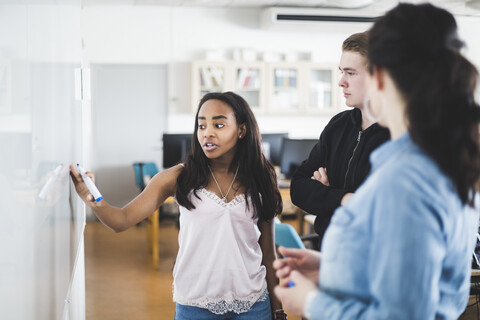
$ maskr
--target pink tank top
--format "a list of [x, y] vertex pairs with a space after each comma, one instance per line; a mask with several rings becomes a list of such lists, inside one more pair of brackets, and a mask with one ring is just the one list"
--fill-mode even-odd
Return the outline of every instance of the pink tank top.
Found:
[[255, 302], [265, 300], [267, 296], [266, 270], [262, 263], [262, 252], [258, 242], [260, 234], [257, 224], [258, 219], [253, 218], [253, 207], [251, 201], [247, 210], [245, 195], [237, 195], [232, 201], [225, 203], [214, 193], [205, 189], [201, 189], [196, 192], [200, 199], [190, 193], [190, 198], [196, 209], [188, 210], [180, 205], [180, 217], [179, 250], [173, 272], [174, 280], [174, 287], [173, 300], [179, 304], [199, 307], [207, 309], [216, 314], [222, 314], [232, 311], [236, 313], [247, 312]]

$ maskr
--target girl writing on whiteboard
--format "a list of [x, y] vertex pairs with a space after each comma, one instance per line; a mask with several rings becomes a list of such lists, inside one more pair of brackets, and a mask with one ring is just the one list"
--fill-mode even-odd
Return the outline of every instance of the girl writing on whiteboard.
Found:
[[159, 173], [154, 177], [142, 193], [123, 208], [112, 207], [104, 199], [96, 203], [79, 173], [71, 166], [71, 176], [79, 195], [105, 225], [117, 232], [125, 230], [143, 220], [151, 214], [170, 196], [175, 197], [180, 209], [179, 250], [173, 272], [174, 280], [173, 298], [176, 303], [175, 319], [287, 319], [279, 301], [271, 292], [277, 283], [272, 264], [275, 258], [273, 218], [282, 211], [282, 204], [274, 170], [261, 151], [261, 138], [256, 120], [247, 102], [234, 92], [208, 93], [201, 100], [196, 114], [191, 153], [183, 164], [177, 165]]

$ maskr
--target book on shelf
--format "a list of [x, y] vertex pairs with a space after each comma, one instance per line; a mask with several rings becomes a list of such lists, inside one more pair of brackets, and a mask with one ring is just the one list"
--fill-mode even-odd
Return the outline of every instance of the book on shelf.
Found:
[[208, 68], [200, 68], [201, 79], [201, 83], [203, 87], [207, 88], [211, 88], [213, 85], [212, 79]]
[[282, 87], [283, 85], [283, 76], [282, 72], [283, 70], [279, 68], [276, 68], [274, 72], [275, 74], [275, 86], [278, 87]]
[[249, 71], [249, 75], [247, 83], [247, 87], [251, 89], [258, 89], [259, 87], [259, 70], [257, 69], [250, 69]]
[[290, 87], [296, 87], [297, 75], [297, 73], [295, 69], [290, 69], [288, 73], [289, 78], [289, 82], [288, 83]]
[[260, 84], [259, 77], [259, 70], [254, 68], [241, 68], [243, 69], [239, 69], [237, 73], [236, 86], [239, 89], [258, 89]]
[[237, 78], [237, 82], [236, 87], [240, 89], [241, 89], [244, 87], [245, 79], [247, 78], [248, 70], [245, 68], [240, 68], [239, 70], [238, 68]]
[[[246, 78], [244, 80], [243, 87], [244, 89], [248, 89], [249, 85], [250, 78], [251, 78], [249, 74], [247, 74]], [[250, 73], [249, 71], [248, 73]]]
[[218, 68], [213, 68], [209, 71], [211, 72], [212, 83], [213, 81], [214, 86], [219, 88], [223, 87], [223, 70], [222, 70]]
[[201, 87], [205, 88], [205, 89], [209, 90], [213, 88], [222, 88], [224, 83], [223, 78], [223, 70], [220, 68], [216, 68], [202, 67], [204, 68], [200, 68], [200, 75]]

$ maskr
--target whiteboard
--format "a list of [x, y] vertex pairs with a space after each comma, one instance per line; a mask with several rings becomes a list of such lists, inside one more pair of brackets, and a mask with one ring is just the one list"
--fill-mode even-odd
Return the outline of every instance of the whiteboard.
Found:
[[83, 231], [85, 223], [85, 208], [76, 195], [69, 179], [68, 164], [82, 160], [82, 103], [75, 100], [74, 69], [81, 65], [80, 10], [80, 1], [69, 1], [69, 5], [28, 5], [26, 0], [22, 5], [0, 5], [0, 319], [62, 319], [70, 317], [68, 310], [72, 303], [76, 306], [84, 304], [82, 293], [72, 292], [72, 285], [78, 292], [78, 285], [73, 286], [75, 278], [82, 278], [83, 266]]

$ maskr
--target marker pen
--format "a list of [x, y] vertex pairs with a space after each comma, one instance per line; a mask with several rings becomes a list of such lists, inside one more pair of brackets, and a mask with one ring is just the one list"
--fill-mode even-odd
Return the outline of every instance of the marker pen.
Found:
[[103, 198], [98, 189], [95, 185], [94, 183], [89, 176], [86, 175], [86, 171], [78, 164], [77, 163], [77, 168], [78, 168], [81, 175], [87, 187], [93, 196], [96, 202], [98, 202], [102, 200]]

